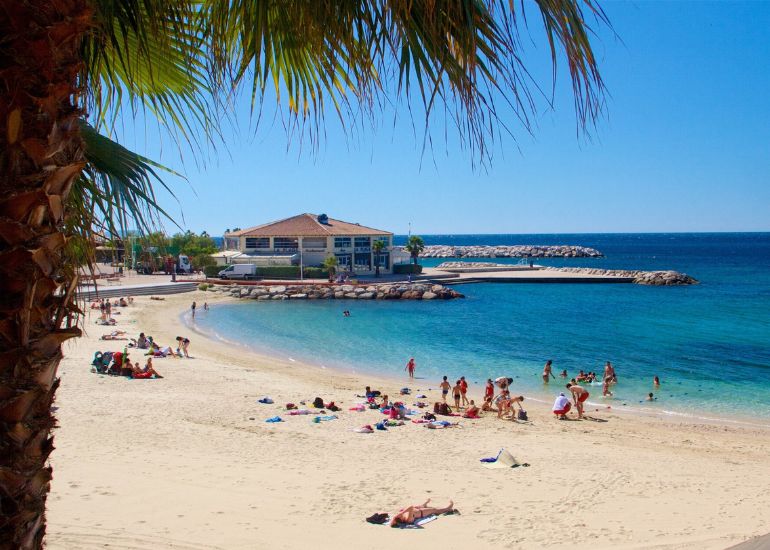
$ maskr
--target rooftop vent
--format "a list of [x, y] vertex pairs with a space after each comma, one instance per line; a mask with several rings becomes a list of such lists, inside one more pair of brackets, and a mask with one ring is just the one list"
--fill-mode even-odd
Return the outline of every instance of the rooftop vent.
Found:
[[319, 224], [326, 225], [330, 224], [329, 223], [328, 216], [325, 214], [321, 214], [317, 216], [317, 220]]

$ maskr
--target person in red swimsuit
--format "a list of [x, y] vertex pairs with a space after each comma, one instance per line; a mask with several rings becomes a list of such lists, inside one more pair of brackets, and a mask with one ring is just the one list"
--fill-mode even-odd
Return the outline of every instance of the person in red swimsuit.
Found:
[[491, 379], [488, 379], [486, 384], [484, 396], [484, 401], [481, 409], [487, 411], [491, 410], [492, 403], [494, 396], [494, 385]]
[[460, 390], [462, 402], [462, 405], [465, 406], [469, 404], [467, 397], [467, 393], [468, 385], [466, 380], [463, 375], [460, 379]]
[[565, 386], [571, 391], [573, 398], [578, 414], [578, 418], [583, 418], [583, 403], [587, 400], [590, 395], [588, 391], [576, 384], [569, 383]]
[[414, 378], [415, 362], [413, 356], [408, 362], [405, 368], [408, 372], [408, 374], [410, 378]]

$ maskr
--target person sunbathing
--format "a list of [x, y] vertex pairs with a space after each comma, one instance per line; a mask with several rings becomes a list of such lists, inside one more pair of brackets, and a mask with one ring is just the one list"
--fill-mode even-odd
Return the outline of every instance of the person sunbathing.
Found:
[[142, 379], [151, 378], [153, 375], [157, 378], [164, 378], [152, 367], [152, 358], [148, 358], [146, 364], [144, 368], [140, 368], [138, 361], [134, 364], [131, 377], [137, 379]]
[[428, 516], [444, 514], [454, 511], [453, 503], [450, 499], [448, 506], [441, 508], [427, 506], [430, 502], [430, 497], [421, 505], [413, 505], [406, 508], [402, 509], [397, 513], [393, 515], [389, 525], [392, 527], [397, 527], [400, 525], [412, 525], [417, 521]]
[[472, 419], [479, 418], [480, 410], [475, 404], [475, 400], [470, 400], [469, 406], [463, 416], [466, 418]]
[[128, 340], [124, 337], [126, 333], [125, 331], [115, 330], [108, 334], [103, 334], [101, 337], [102, 340]]

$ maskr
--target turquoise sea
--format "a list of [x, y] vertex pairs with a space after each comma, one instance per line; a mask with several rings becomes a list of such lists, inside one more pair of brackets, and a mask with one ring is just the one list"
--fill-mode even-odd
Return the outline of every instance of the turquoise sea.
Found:
[[[515, 378], [514, 391], [549, 400], [563, 386], [561, 377], [545, 388], [540, 377], [544, 360], [553, 359], [556, 373], [566, 368], [571, 377], [580, 369], [601, 372], [605, 361], [612, 361], [620, 378], [613, 398], [602, 399], [600, 385], [593, 388], [590, 402], [662, 414], [717, 418], [743, 418], [770, 425], [770, 233], [714, 234], [429, 235], [425, 244], [569, 244], [593, 247], [605, 253], [605, 258], [537, 260], [540, 264], [653, 270], [674, 269], [696, 277], [702, 284], [688, 287], [648, 287], [636, 285], [524, 284], [480, 284], [456, 286], [468, 298], [451, 301], [363, 301], [243, 302], [217, 306], [195, 318], [196, 329], [250, 346], [258, 351], [326, 367], [405, 377], [404, 366], [409, 357], [416, 357], [418, 379], [413, 387], [435, 387], [444, 373], [452, 378], [464, 375], [473, 383], [471, 392], [479, 395], [485, 378], [506, 375]], [[658, 399], [653, 403], [640, 402], [652, 390]], [[662, 387], [653, 389], [652, 377], [660, 376]], [[441, 260], [426, 259], [425, 265], [437, 265]], [[351, 318], [341, 316], [344, 308], [351, 309]], [[517, 259], [495, 261], [517, 263]]]

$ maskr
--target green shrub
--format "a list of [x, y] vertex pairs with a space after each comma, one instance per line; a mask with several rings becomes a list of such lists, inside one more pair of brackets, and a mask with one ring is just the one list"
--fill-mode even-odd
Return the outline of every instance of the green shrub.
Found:
[[203, 270], [206, 277], [210, 277], [214, 278], [218, 277], [218, 272], [226, 268], [224, 266], [208, 265], [210, 266], [205, 266]]
[[328, 279], [329, 274], [328, 269], [317, 267], [307, 267], [303, 269], [305, 278], [320, 279]]
[[198, 289], [202, 291], [206, 291], [209, 287], [209, 286], [211, 286], [206, 283], [202, 283], [198, 285]]
[[299, 266], [266, 266], [266, 267], [257, 267], [257, 276], [265, 278], [299, 278]]
[[411, 263], [407, 264], [393, 264], [393, 274], [418, 274], [422, 273], [422, 265], [417, 265]]

